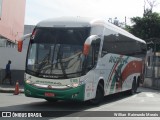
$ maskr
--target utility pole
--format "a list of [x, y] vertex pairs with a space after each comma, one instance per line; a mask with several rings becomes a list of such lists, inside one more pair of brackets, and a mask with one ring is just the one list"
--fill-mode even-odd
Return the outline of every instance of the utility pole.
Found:
[[125, 28], [127, 24], [127, 20], [125, 15]]

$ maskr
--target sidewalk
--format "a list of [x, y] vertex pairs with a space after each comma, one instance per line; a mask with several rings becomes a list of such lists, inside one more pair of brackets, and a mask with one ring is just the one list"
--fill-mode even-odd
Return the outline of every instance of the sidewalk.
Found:
[[[4, 85], [0, 84], [0, 93], [14, 93], [15, 89], [15, 85], [3, 84]], [[21, 84], [19, 87], [19, 89], [20, 93], [24, 93], [24, 88]]]

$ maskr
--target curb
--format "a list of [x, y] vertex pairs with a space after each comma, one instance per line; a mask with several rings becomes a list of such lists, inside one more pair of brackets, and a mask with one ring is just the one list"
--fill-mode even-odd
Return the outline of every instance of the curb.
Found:
[[[0, 93], [14, 93], [15, 90], [10, 90], [0, 89]], [[19, 92], [20, 93], [24, 93], [24, 90], [20, 89]]]

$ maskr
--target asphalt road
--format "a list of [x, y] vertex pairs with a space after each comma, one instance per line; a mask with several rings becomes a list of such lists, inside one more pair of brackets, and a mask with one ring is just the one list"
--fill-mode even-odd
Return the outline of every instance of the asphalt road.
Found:
[[[92, 119], [99, 119], [96, 117], [100, 117], [100, 119], [104, 119], [106, 120], [106, 117], [107, 116], [111, 114], [111, 116], [107, 118], [107, 120], [109, 119], [114, 120], [130, 120], [134, 119], [139, 120], [159, 120], [160, 118], [160, 91], [144, 88], [139, 88], [137, 94], [130, 96], [132, 95], [128, 95], [125, 93], [117, 94], [108, 96], [104, 98], [104, 102], [100, 105], [98, 106], [94, 106], [87, 103], [89, 102], [71, 102], [61, 101], [53, 103], [50, 103], [42, 99], [32, 98], [25, 97], [24, 94], [14, 95], [10, 93], [0, 93], [0, 111], [16, 111], [21, 112], [30, 111], [43, 112], [47, 111], [51, 115], [55, 111], [59, 111], [58, 117], [42, 118], [41, 119], [71, 119]], [[149, 113], [153, 116], [147, 116], [142, 114], [146, 114]], [[142, 116], [137, 118], [134, 114], [137, 114]], [[124, 116], [129, 114], [133, 115], [133, 117]], [[117, 114], [120, 117], [116, 117]], [[63, 111], [68, 111], [66, 112], [61, 112]], [[20, 118], [23, 119], [27, 119], [25, 118]], [[16, 119], [18, 118], [13, 118]]]

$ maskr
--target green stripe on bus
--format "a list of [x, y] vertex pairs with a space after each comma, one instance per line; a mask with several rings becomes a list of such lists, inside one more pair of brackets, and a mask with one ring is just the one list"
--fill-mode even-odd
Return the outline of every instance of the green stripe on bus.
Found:
[[[82, 85], [74, 88], [62, 89], [52, 89], [38, 88], [32, 85], [26, 84], [25, 82], [24, 91], [25, 95], [29, 97], [42, 98], [46, 99], [47, 98], [58, 100], [69, 100], [84, 101], [85, 87], [85, 85]], [[53, 93], [56, 95], [52, 97], [47, 97], [46, 98], [45, 93]]]

